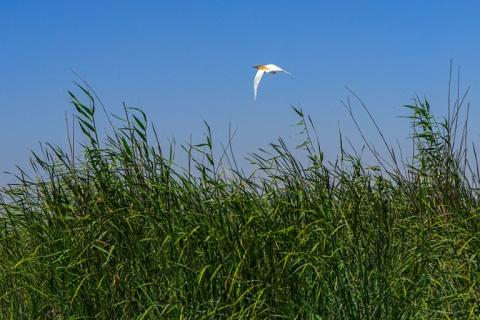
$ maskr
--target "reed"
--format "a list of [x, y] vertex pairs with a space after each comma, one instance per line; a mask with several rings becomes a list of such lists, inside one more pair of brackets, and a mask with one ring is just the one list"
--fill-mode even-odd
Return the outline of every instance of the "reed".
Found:
[[[472, 319], [480, 318], [480, 254], [479, 173], [475, 146], [467, 142], [467, 117], [460, 95], [452, 105], [445, 119], [435, 119], [427, 101], [418, 99], [408, 107], [413, 151], [410, 157], [404, 158], [381, 136], [389, 151], [382, 156], [365, 140], [366, 145], [378, 163], [369, 167], [356, 155], [345, 150], [342, 136], [337, 162], [325, 162], [311, 119], [298, 108], [294, 108], [305, 142], [291, 148], [281, 139], [249, 156], [254, 169], [247, 174], [237, 167], [231, 145], [215, 146], [208, 124], [204, 143], [182, 146], [189, 159], [184, 169], [177, 165], [172, 146], [162, 146], [156, 133], [142, 110], [125, 107], [125, 114], [115, 117], [105, 138], [99, 138], [97, 123], [97, 100], [90, 90], [80, 86], [77, 94], [69, 92], [81, 137], [74, 138], [68, 151], [47, 143], [40, 153], [32, 153], [32, 175], [19, 168], [16, 181], [0, 192], [0, 313], [3, 319], [246, 319], [254, 318], [315, 319]], [[344, 104], [357, 125], [349, 100]]]

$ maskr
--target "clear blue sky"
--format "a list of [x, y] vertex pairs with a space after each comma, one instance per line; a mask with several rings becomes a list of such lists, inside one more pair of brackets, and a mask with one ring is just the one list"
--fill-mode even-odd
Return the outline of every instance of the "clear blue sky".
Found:
[[[234, 144], [240, 157], [272, 141], [278, 136], [292, 137], [296, 131], [290, 126], [296, 119], [289, 105], [300, 105], [315, 121], [326, 153], [336, 154], [338, 127], [355, 142], [359, 140], [340, 102], [346, 95], [345, 84], [363, 98], [390, 138], [405, 139], [408, 133], [405, 121], [397, 117], [406, 113], [402, 106], [417, 94], [431, 100], [436, 113], [442, 114], [446, 109], [449, 62], [452, 57], [461, 68], [464, 87], [471, 85], [472, 119], [478, 119], [480, 68], [480, 5], [478, 1], [339, 1], [86, 1], [2, 1], [0, 9], [0, 171], [12, 170], [16, 164], [26, 165], [30, 149], [38, 149], [38, 141], [64, 145], [66, 140], [65, 113], [73, 111], [65, 91], [74, 88], [74, 70], [91, 84], [112, 112], [120, 112], [123, 100], [130, 106], [141, 106], [158, 128], [162, 138], [186, 142], [191, 134], [194, 141], [199, 141], [203, 135], [202, 119], [209, 122], [218, 141], [226, 141], [229, 122], [238, 130]], [[252, 81], [255, 71], [251, 66], [263, 63], [275, 63], [292, 72], [292, 76], [280, 75], [263, 80], [257, 101], [253, 103]], [[373, 132], [364, 117], [359, 116], [369, 132]]]

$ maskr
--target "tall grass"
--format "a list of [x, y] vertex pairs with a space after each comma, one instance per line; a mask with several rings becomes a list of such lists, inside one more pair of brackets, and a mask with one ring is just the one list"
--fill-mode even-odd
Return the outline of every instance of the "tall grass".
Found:
[[[311, 119], [295, 108], [305, 141], [293, 150], [281, 139], [250, 156], [254, 170], [246, 175], [237, 167], [230, 143], [217, 150], [208, 127], [205, 143], [183, 146], [189, 158], [184, 169], [176, 165], [172, 149], [162, 147], [154, 128], [150, 129], [146, 116], [141, 110], [126, 108], [105, 138], [100, 139], [96, 122], [96, 99], [89, 90], [80, 87], [83, 99], [70, 92], [71, 101], [76, 111], [76, 122], [82, 134], [80, 151], [75, 137], [67, 150], [48, 144], [30, 159], [34, 174], [19, 170], [16, 183], [3, 189], [0, 200], [0, 313], [3, 319], [210, 319], [271, 318], [296, 319], [478, 319], [480, 315], [480, 224], [476, 151], [468, 142], [466, 124], [461, 119], [462, 97], [452, 105], [446, 118], [438, 120], [432, 115], [428, 102], [418, 99], [409, 107], [414, 151], [410, 158], [399, 156], [381, 135], [388, 151], [387, 157], [381, 155], [365, 140], [366, 146], [377, 160], [377, 166], [366, 166], [357, 155], [345, 151], [342, 140], [338, 161], [331, 163], [325, 161]], [[348, 100], [345, 104], [357, 125]]]

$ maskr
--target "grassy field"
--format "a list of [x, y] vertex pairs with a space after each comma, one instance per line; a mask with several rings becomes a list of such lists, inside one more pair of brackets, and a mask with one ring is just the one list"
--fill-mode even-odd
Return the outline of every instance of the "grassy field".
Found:
[[[20, 170], [16, 182], [0, 192], [0, 319], [240, 319], [480, 319], [480, 251], [479, 176], [475, 145], [469, 143], [461, 96], [450, 106], [445, 120], [432, 117], [427, 100], [416, 100], [409, 108], [413, 149], [401, 156], [386, 144], [387, 154], [381, 155], [367, 142], [366, 147], [377, 160], [377, 166], [367, 166], [354, 154], [346, 152], [342, 143], [335, 163], [325, 161], [316, 139], [312, 122], [300, 109], [294, 109], [305, 142], [291, 148], [281, 139], [249, 156], [254, 169], [246, 175], [237, 167], [230, 144], [219, 148], [212, 141], [209, 126], [204, 144], [183, 146], [189, 160], [183, 169], [176, 164], [172, 149], [162, 147], [142, 110], [125, 108], [125, 114], [116, 118], [106, 137], [98, 138], [96, 100], [89, 91], [80, 87], [78, 95], [70, 94], [77, 118], [77, 136], [67, 151], [45, 143], [42, 153], [32, 155], [33, 175]], [[353, 116], [348, 101], [345, 109]]]

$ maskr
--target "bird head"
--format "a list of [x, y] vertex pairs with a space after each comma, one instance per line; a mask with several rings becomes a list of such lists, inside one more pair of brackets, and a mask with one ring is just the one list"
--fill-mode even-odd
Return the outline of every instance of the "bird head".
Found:
[[263, 64], [259, 65], [256, 65], [252, 67], [258, 70], [268, 71], [267, 70], [269, 69], [265, 66], [267, 65], [261, 65]]

